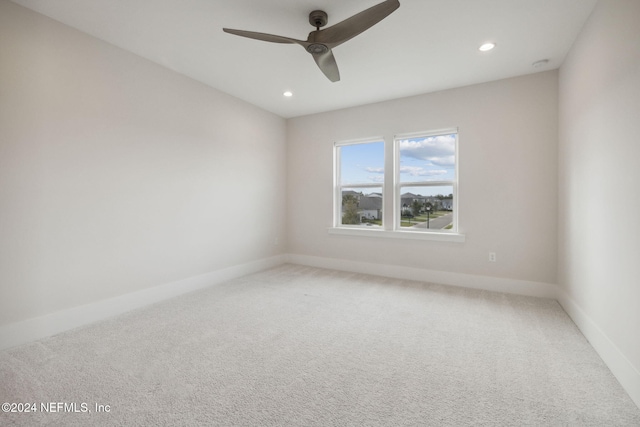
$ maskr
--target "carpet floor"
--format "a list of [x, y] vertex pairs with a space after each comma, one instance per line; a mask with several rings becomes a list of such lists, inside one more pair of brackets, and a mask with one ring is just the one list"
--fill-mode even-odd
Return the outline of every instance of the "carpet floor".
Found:
[[315, 426], [522, 426], [640, 426], [640, 409], [634, 404], [569, 317], [556, 301], [290, 265], [284, 265], [19, 347], [0, 352], [0, 402], [22, 404], [22, 413], [0, 412], [0, 425], [49, 425], [72, 426], [104, 425]]

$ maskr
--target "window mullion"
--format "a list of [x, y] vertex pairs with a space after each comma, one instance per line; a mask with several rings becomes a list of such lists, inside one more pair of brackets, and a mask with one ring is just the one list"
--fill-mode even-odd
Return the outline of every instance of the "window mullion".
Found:
[[399, 214], [401, 201], [400, 200], [401, 189], [400, 180], [400, 156], [399, 147], [394, 139], [393, 148], [393, 214], [392, 216], [393, 224], [392, 230], [398, 230], [400, 226], [400, 216]]

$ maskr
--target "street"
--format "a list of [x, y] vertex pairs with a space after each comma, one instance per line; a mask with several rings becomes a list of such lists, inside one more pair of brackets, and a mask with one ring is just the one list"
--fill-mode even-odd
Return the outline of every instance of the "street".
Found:
[[[429, 229], [433, 229], [435, 230], [442, 229], [452, 223], [453, 219], [453, 214], [454, 213], [450, 212], [446, 214], [437, 218], [433, 218], [429, 220]], [[427, 228], [427, 222], [425, 221], [412, 226], [412, 228]]]

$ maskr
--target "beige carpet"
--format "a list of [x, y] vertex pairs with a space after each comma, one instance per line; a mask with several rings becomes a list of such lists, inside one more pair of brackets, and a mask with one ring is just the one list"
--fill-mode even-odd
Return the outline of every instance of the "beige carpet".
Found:
[[[57, 336], [0, 353], [0, 402], [36, 403], [37, 413], [0, 413], [0, 425], [51, 425], [70, 426], [109, 425], [325, 426], [464, 426], [469, 425], [640, 426], [640, 412], [556, 301], [382, 278], [290, 265], [285, 265]], [[41, 403], [59, 412], [42, 413]], [[101, 405], [110, 412], [96, 412], [96, 404]]]

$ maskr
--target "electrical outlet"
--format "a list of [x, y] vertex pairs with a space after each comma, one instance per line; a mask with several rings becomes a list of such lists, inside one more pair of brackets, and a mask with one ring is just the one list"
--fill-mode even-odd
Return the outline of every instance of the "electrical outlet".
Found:
[[276, 237], [274, 240], [274, 246], [278, 246], [279, 244], [279, 238]]
[[496, 262], [496, 253], [494, 252], [490, 252], [489, 255], [489, 261], [492, 262]]

